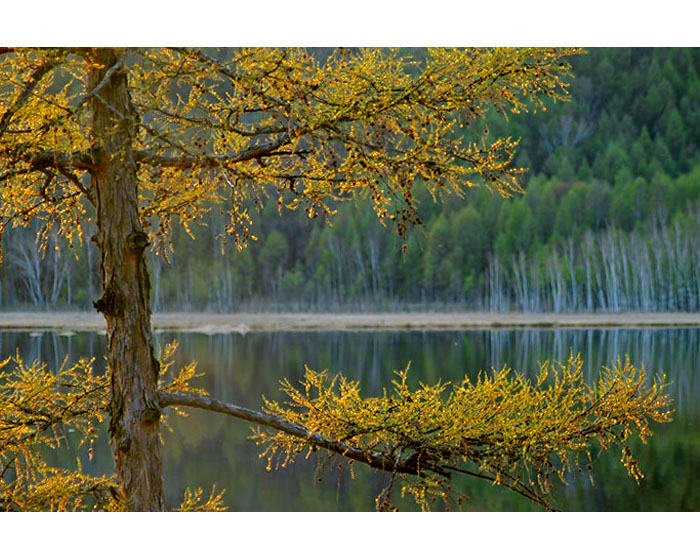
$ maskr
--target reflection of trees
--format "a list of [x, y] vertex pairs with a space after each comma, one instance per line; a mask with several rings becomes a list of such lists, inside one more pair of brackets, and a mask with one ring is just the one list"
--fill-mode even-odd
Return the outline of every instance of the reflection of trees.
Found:
[[[473, 376], [481, 369], [500, 368], [505, 362], [526, 373], [535, 371], [538, 363], [546, 359], [565, 360], [572, 348], [584, 358], [586, 382], [591, 382], [597, 371], [592, 364], [609, 364], [618, 356], [630, 355], [636, 364], [643, 364], [649, 372], [665, 371], [673, 383], [669, 389], [680, 413], [700, 396], [700, 377], [696, 365], [700, 360], [700, 328], [628, 329], [544, 329], [456, 331], [281, 332], [240, 334], [234, 333], [209, 335], [180, 333], [159, 333], [158, 344], [164, 344], [174, 338], [179, 342], [178, 368], [194, 360], [198, 362], [198, 369], [207, 374], [202, 381], [210, 393], [220, 395], [221, 400], [240, 402], [244, 406], [258, 408], [261, 393], [270, 398], [280, 398], [278, 383], [282, 377], [295, 381], [302, 377], [304, 363], [317, 370], [327, 369], [360, 380], [366, 393], [378, 394], [391, 379], [393, 369], [405, 366], [410, 360], [412, 374], [429, 383], [439, 380], [459, 380], [466, 372]], [[25, 361], [44, 360], [55, 370], [66, 354], [72, 357], [89, 354], [100, 356], [104, 354], [104, 339], [96, 333], [81, 333], [68, 337], [51, 330], [34, 333], [3, 332], [0, 336], [0, 350], [4, 356], [14, 353], [17, 347]], [[101, 370], [103, 362], [100, 358], [95, 369]]]

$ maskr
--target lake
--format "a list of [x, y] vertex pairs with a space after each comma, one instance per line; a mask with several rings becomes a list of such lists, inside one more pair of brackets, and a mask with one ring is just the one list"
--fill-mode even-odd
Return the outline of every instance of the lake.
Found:
[[[652, 426], [654, 436], [646, 446], [635, 439], [631, 446], [646, 477], [638, 486], [625, 472], [618, 449], [607, 452], [594, 465], [594, 485], [585, 477], [571, 477], [566, 484], [555, 483], [556, 507], [566, 511], [696, 511], [700, 509], [700, 328], [613, 328], [605, 329], [503, 329], [452, 331], [332, 331], [207, 334], [181, 333], [158, 333], [158, 346], [175, 339], [179, 342], [178, 363], [199, 362], [199, 370], [207, 374], [197, 382], [215, 398], [259, 410], [262, 396], [280, 399], [279, 379], [299, 380], [306, 364], [316, 370], [326, 369], [359, 380], [366, 394], [375, 395], [391, 383], [393, 372], [411, 363], [411, 380], [432, 383], [460, 379], [505, 364], [531, 375], [542, 360], [566, 360], [571, 350], [583, 356], [587, 382], [594, 379], [601, 365], [610, 365], [617, 356], [629, 355], [637, 366], [643, 363], [649, 373], [666, 372], [676, 410], [673, 423]], [[255, 444], [250, 439], [250, 424], [208, 411], [191, 410], [185, 418], [168, 413], [170, 431], [164, 430], [164, 476], [167, 508], [177, 507], [187, 486], [226, 489], [224, 501], [233, 511], [373, 511], [374, 499], [387, 482], [387, 474], [373, 472], [361, 465], [355, 467], [355, 481], [347, 470], [320, 464], [315, 456], [284, 469], [268, 472]], [[0, 357], [14, 354], [17, 348], [24, 360], [42, 359], [55, 369], [67, 354], [70, 362], [82, 356], [104, 356], [104, 337], [94, 332], [60, 333], [51, 331], [0, 331]], [[481, 480], [466, 480], [459, 482], [471, 499], [464, 509], [478, 511], [540, 510], [516, 495]], [[83, 467], [92, 474], [113, 472], [112, 460], [105, 436], [98, 444], [92, 462], [81, 452]], [[51, 459], [67, 468], [76, 464], [70, 450]], [[401, 510], [416, 509], [410, 501], [398, 501]], [[95, 364], [100, 371], [105, 365], [101, 357]]]

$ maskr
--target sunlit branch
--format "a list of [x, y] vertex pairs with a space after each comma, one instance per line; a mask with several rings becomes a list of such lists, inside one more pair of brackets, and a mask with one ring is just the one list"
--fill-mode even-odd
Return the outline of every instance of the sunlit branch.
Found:
[[396, 463], [396, 458], [376, 451], [367, 451], [335, 441], [330, 440], [319, 434], [312, 433], [301, 426], [281, 420], [277, 417], [214, 399], [210, 397], [188, 394], [173, 393], [158, 391], [161, 406], [186, 406], [208, 410], [225, 414], [259, 425], [270, 427], [298, 438], [309, 445], [319, 447], [339, 454], [345, 457], [368, 465], [379, 470], [409, 474], [420, 476], [422, 471], [432, 471], [448, 478], [451, 476], [438, 464], [418, 464], [416, 455], [410, 455]]
[[47, 73], [60, 64], [60, 60], [53, 60], [47, 61], [36, 69], [34, 71], [29, 79], [24, 85], [23, 89], [10, 108], [5, 112], [0, 120], [0, 137], [3, 135], [9, 125], [13, 115], [27, 100], [36, 86]]
[[237, 75], [220, 63], [207, 55], [198, 49], [190, 48], [172, 48], [170, 49], [180, 54], [191, 58], [215, 70], [230, 79], [235, 83], [240, 83], [245, 80], [249, 81], [253, 80], [257, 81], [264, 77], [270, 75], [270, 72], [277, 68], [286, 55], [285, 55], [279, 60], [277, 65], [272, 70], [257, 76], [247, 76]]
[[[364, 450], [348, 445], [340, 441], [330, 440], [319, 434], [310, 432], [302, 426], [284, 421], [274, 416], [217, 400], [207, 396], [159, 391], [159, 398], [161, 407], [174, 406], [187, 406], [226, 414], [258, 425], [267, 426], [298, 438], [310, 446], [316, 446], [339, 454], [346, 458], [366, 464], [373, 468], [394, 474], [401, 473], [422, 477], [426, 472], [430, 471], [446, 478], [451, 478], [450, 471], [485, 480], [493, 483], [498, 480], [495, 476], [443, 463], [438, 457], [422, 452], [408, 452], [404, 457], [400, 452], [388, 453]], [[534, 502], [548, 510], [552, 509], [550, 504], [537, 494], [521, 484], [500, 480], [499, 484]], [[399, 450], [409, 448], [400, 446]]]
[[64, 202], [77, 197], [85, 193], [81, 187], [81, 190], [72, 192], [60, 197], [49, 198], [44, 196], [37, 202], [29, 206], [23, 207], [13, 213], [8, 215], [0, 216], [0, 234], [2, 234], [6, 227], [19, 217], [31, 217], [34, 213], [37, 210], [43, 206]]
[[199, 157], [191, 156], [164, 156], [150, 151], [136, 150], [134, 152], [135, 157], [138, 162], [150, 165], [183, 169], [192, 168], [213, 168], [228, 164], [238, 163], [255, 159], [266, 156], [283, 146], [291, 140], [289, 134], [285, 134], [277, 140], [256, 146], [252, 146], [236, 154], [226, 155], [212, 155]]
[[191, 117], [171, 112], [159, 107], [144, 106], [144, 108], [161, 114], [169, 118], [186, 122], [210, 129], [232, 132], [241, 136], [252, 137], [273, 134], [278, 134], [289, 131], [286, 126], [268, 126], [256, 128], [249, 130], [238, 128], [229, 124], [217, 123], [205, 118]]

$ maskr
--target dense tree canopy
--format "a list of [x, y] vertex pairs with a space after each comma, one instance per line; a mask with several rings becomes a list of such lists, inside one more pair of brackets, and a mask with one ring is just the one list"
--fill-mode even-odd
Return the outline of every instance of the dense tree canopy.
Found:
[[[93, 138], [89, 106], [102, 103], [105, 85], [116, 76], [128, 82], [129, 98], [122, 107], [107, 106], [114, 121], [128, 123], [132, 164], [138, 167], [140, 223], [155, 242], [166, 244], [174, 217], [186, 228], [216, 205], [224, 204], [228, 219], [225, 229], [239, 246], [245, 245], [250, 217], [244, 202], [262, 203], [265, 188], [277, 191], [280, 206], [304, 208], [310, 217], [332, 213], [327, 199], [339, 200], [358, 190], [371, 199], [379, 218], [395, 221], [400, 234], [418, 220], [412, 188], [420, 178], [431, 192], [458, 191], [473, 185], [471, 176], [479, 176], [504, 195], [520, 189], [515, 178], [523, 171], [512, 163], [517, 141], [505, 138], [483, 143], [478, 133], [467, 141], [456, 132], [480, 119], [489, 110], [518, 112], [528, 103], [542, 104], [542, 97], [564, 98], [563, 81], [571, 50], [541, 49], [433, 49], [423, 62], [404, 59], [395, 52], [368, 49], [355, 53], [340, 48], [322, 63], [302, 49], [246, 49], [208, 54], [196, 49], [153, 49], [114, 51], [112, 60], [103, 60], [88, 49], [18, 49], [2, 56], [3, 114], [1, 122], [3, 170], [2, 228], [36, 218], [44, 222], [44, 237], [56, 224], [59, 234], [71, 240], [81, 236], [89, 206], [98, 204], [84, 177], [98, 172], [105, 156]], [[99, 71], [101, 79], [91, 88], [90, 75]]]

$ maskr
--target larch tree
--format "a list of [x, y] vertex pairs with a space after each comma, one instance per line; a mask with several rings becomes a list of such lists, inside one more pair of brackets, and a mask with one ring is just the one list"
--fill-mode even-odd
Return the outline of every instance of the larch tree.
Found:
[[[99, 508], [162, 511], [161, 411], [168, 406], [194, 406], [229, 414], [271, 429], [256, 434], [270, 459], [292, 460], [299, 453], [323, 449], [392, 473], [391, 483], [376, 504], [391, 508], [391, 488], [396, 477], [403, 478], [404, 489], [426, 508], [436, 496], [447, 498], [446, 486], [452, 474], [463, 473], [501, 484], [549, 508], [549, 474], [565, 472], [596, 440], [602, 448], [625, 441], [632, 432], [649, 435], [649, 420], [667, 420], [669, 402], [660, 383], [651, 384], [627, 362], [605, 372], [598, 385], [584, 386], [577, 358], [553, 368], [545, 363], [535, 384], [505, 370], [448, 389], [444, 384], [409, 390], [406, 373], [400, 373], [393, 392], [374, 399], [361, 398], [356, 384], [309, 371], [301, 389], [284, 384], [293, 408], [266, 401], [264, 413], [217, 401], [188, 386], [194, 370], [188, 367], [166, 384], [172, 346], [160, 358], [154, 354], [147, 247], [167, 259], [173, 226], [185, 227], [217, 210], [229, 218], [220, 238], [243, 250], [250, 238], [251, 210], [272, 195], [281, 209], [302, 210], [311, 218], [331, 219], [340, 202], [358, 196], [370, 197], [379, 220], [394, 227], [402, 239], [411, 225], [421, 225], [413, 189], [426, 188], [435, 197], [483, 183], [506, 197], [521, 190], [517, 179], [525, 171], [513, 165], [517, 140], [505, 137], [486, 142], [482, 134], [485, 113], [543, 109], [546, 99], [566, 100], [567, 58], [577, 50], [547, 48], [431, 49], [418, 60], [397, 50], [337, 49], [325, 59], [303, 49], [81, 48], [36, 49], [1, 48], [0, 53], [0, 230], [40, 222], [37, 242], [44, 247], [58, 237], [73, 243], [94, 242], [101, 253], [102, 295], [93, 305], [106, 318], [107, 372], [97, 376], [87, 360], [53, 373], [41, 364], [25, 365], [19, 356], [2, 364], [0, 424], [0, 505], [6, 509], [65, 509], [85, 507], [84, 495], [91, 495]], [[56, 445], [58, 425], [70, 423], [92, 442], [102, 415], [107, 415], [117, 476], [98, 479], [48, 468], [32, 444]], [[200, 504], [201, 494], [188, 493], [182, 508], [218, 509], [220, 496]], [[626, 444], [622, 456], [631, 474], [640, 476]], [[86, 223], [93, 222], [97, 232], [86, 241]]]

